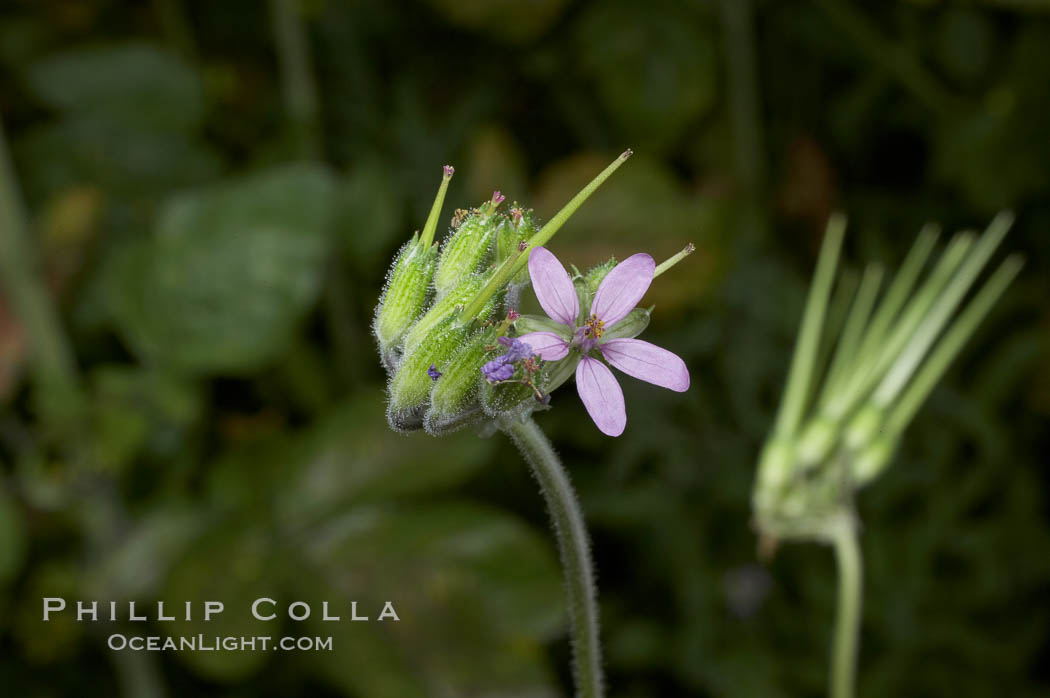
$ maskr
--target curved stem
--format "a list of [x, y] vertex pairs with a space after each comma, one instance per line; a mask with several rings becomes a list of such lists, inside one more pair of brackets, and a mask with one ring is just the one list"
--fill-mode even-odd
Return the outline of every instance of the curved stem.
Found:
[[597, 595], [587, 533], [575, 493], [566, 473], [549, 441], [532, 419], [520, 421], [507, 418], [500, 421], [500, 427], [512, 440], [530, 465], [533, 473], [539, 482], [551, 517], [561, 557], [567, 591], [574, 662], [574, 678], [577, 698], [600, 698], [603, 694], [603, 683], [600, 646]]
[[838, 570], [838, 594], [836, 620], [833, 643], [830, 682], [830, 698], [852, 698], [854, 691], [861, 615], [862, 561], [855, 525], [852, 517], [844, 516], [831, 529], [830, 534], [835, 553]]

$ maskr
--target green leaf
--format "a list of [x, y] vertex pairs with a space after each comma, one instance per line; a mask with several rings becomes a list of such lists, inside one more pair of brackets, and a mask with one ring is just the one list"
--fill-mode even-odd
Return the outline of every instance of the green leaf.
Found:
[[195, 127], [200, 121], [204, 111], [203, 88], [197, 74], [176, 55], [146, 43], [80, 47], [47, 57], [31, 67], [28, 73], [28, 84], [37, 95], [57, 109], [106, 115], [109, 120], [149, 125], [166, 130], [183, 130]]
[[[208, 489], [213, 500], [224, 508], [235, 508], [253, 502], [266, 509], [268, 516], [296, 529], [365, 501], [380, 501], [445, 491], [459, 484], [490, 462], [494, 442], [461, 433], [437, 441], [425, 435], [399, 435], [388, 429], [381, 406], [385, 398], [379, 390], [363, 390], [349, 403], [336, 408], [317, 425], [290, 439], [282, 433], [231, 452], [210, 471]], [[428, 457], [418, 457], [424, 447]]]
[[[374, 620], [368, 623], [310, 621], [317, 634], [332, 634], [337, 652], [314, 655], [322, 674], [355, 695], [382, 696], [432, 695], [436, 685], [455, 695], [506, 695], [507, 691], [548, 693], [551, 689], [551, 678], [543, 657], [542, 643], [564, 627], [560, 577], [551, 549], [541, 537], [509, 516], [487, 508], [460, 502], [411, 509], [359, 508], [325, 526], [304, 543], [302, 552], [315, 578], [327, 580], [313, 597], [357, 600], [359, 609]], [[391, 601], [401, 621], [375, 621], [385, 601]], [[369, 662], [347, 662], [341, 657], [358, 655], [368, 656]]]
[[135, 351], [144, 357], [186, 371], [205, 373], [241, 373], [257, 369], [284, 351], [319, 294], [326, 251], [332, 201], [332, 177], [328, 171], [310, 164], [272, 169], [202, 191], [175, 196], [167, 203], [152, 237], [126, 250], [110, 287], [110, 304], [119, 330]]

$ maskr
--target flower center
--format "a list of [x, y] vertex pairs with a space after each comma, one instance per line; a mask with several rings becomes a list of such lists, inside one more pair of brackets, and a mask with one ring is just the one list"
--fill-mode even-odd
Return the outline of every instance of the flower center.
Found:
[[585, 328], [584, 335], [589, 338], [598, 339], [602, 337], [604, 333], [604, 323], [596, 314], [592, 314], [585, 323]]

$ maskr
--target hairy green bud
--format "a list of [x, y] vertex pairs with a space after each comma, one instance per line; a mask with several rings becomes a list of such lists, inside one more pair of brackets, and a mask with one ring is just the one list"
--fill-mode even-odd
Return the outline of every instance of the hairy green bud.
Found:
[[428, 432], [435, 435], [449, 432], [468, 424], [480, 415], [479, 391], [482, 382], [481, 367], [493, 357], [492, 347], [496, 340], [498, 330], [490, 327], [476, 333], [466, 341], [447, 363], [442, 375], [436, 380], [430, 397], [431, 405], [426, 414], [425, 426]]
[[429, 372], [432, 366], [443, 375], [452, 367], [451, 360], [467, 337], [467, 331], [454, 326], [449, 317], [444, 324], [434, 328], [415, 346], [407, 349], [389, 385], [388, 420], [393, 428], [403, 431], [407, 415], [418, 413], [422, 414], [425, 409], [435, 382]]
[[482, 278], [477, 275], [472, 275], [460, 280], [458, 286], [432, 305], [405, 336], [404, 341], [406, 353], [430, 335], [433, 330], [444, 323], [451, 317], [458, 315], [459, 309], [479, 291], [483, 284]]
[[[512, 381], [495, 385], [482, 380], [481, 405], [486, 415], [496, 418], [510, 417], [515, 418], [523, 418], [534, 411], [547, 409], [547, 404], [538, 400], [537, 389], [522, 382]], [[547, 380], [548, 367], [544, 366], [534, 378], [535, 385], [543, 385]]]
[[412, 240], [402, 247], [396, 257], [376, 311], [373, 327], [385, 363], [390, 364], [396, 346], [423, 311], [435, 267], [436, 251], [434, 247], [427, 247], [415, 235]]
[[436, 295], [439, 300], [456, 288], [464, 277], [483, 270], [491, 258], [491, 243], [496, 234], [502, 218], [496, 213], [498, 204], [495, 199], [467, 213], [443, 245], [434, 279]]

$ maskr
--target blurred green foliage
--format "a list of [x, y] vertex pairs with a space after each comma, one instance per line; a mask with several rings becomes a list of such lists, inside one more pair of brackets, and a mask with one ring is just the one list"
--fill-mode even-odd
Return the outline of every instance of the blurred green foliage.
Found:
[[[553, 397], [557, 416], [540, 417], [576, 480], [594, 535], [610, 684], [616, 696], [810, 696], [822, 692], [835, 586], [830, 552], [815, 546], [783, 547], [767, 567], [757, 561], [748, 519], [754, 463], [775, 411], [823, 222], [834, 208], [851, 214], [846, 260], [898, 263], [922, 223], [980, 226], [999, 208], [1014, 208], [1019, 222], [1005, 244], [1027, 256], [1026, 270], [919, 416], [890, 472], [860, 500], [867, 573], [859, 695], [1036, 696], [1050, 690], [1050, 531], [1046, 496], [1050, 425], [1050, 6], [1040, 0], [848, 2], [552, 0], [528, 3], [430, 0], [363, 3], [311, 0], [294, 3], [308, 60], [300, 68], [275, 38], [270, 2], [179, 0], [8, 0], [0, 11], [0, 106], [45, 283], [78, 364], [77, 394], [33, 395], [32, 345], [6, 286], [0, 293], [0, 684], [13, 696], [144, 694], [157, 682], [172, 695], [554, 695], [567, 693], [569, 660], [558, 568], [536, 487], [509, 444], [462, 434], [440, 440], [391, 434], [383, 421], [382, 375], [367, 328], [390, 256], [423, 222], [443, 163], [456, 165], [449, 208], [476, 205], [497, 188], [547, 217], [625, 145], [638, 152], [552, 242], [562, 260], [582, 266], [645, 249], [660, 258], [692, 239], [699, 251], [653, 285], [652, 340], [686, 357], [694, 385], [684, 397], [627, 382], [628, 430], [620, 440], [601, 438], [569, 390]], [[115, 655], [92, 624], [40, 620], [40, 598], [225, 600], [228, 612], [208, 626], [151, 624], [158, 633], [334, 634], [336, 652]], [[290, 623], [265, 628], [237, 613], [260, 595], [311, 601], [353, 599], [376, 614], [386, 598], [396, 602], [400, 624]], [[287, 81], [316, 88], [316, 113], [287, 101]]]

